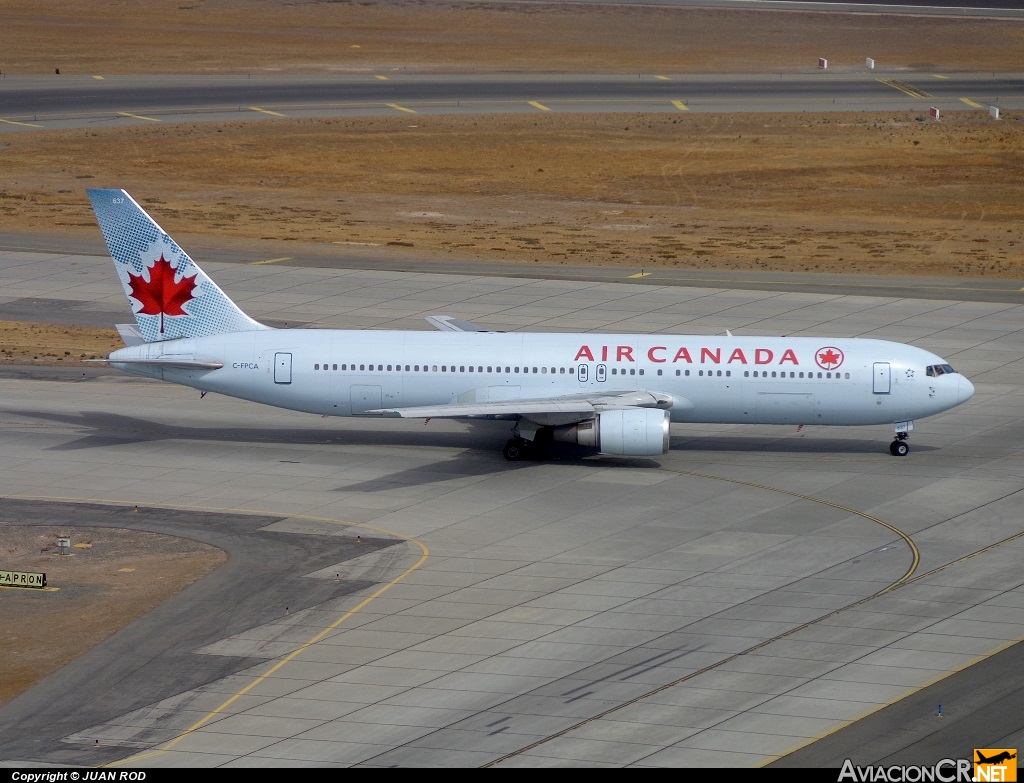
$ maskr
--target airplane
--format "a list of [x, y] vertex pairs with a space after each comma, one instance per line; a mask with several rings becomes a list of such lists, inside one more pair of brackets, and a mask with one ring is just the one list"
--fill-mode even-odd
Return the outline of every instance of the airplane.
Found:
[[918, 347], [883, 340], [859, 338], [708, 335], [498, 332], [447, 315], [426, 318], [436, 330], [405, 331], [271, 328], [250, 318], [218, 287], [124, 189], [88, 189], [88, 196], [137, 323], [117, 325], [126, 346], [103, 359], [118, 370], [287, 409], [332, 416], [510, 420], [512, 436], [502, 450], [508, 461], [541, 457], [548, 442], [572, 443], [610, 456], [656, 456], [668, 453], [670, 423], [813, 425], [895, 425], [890, 454], [905, 457], [915, 420], [948, 410], [972, 398], [975, 386], [942, 358]]
[[994, 764], [998, 764], [1004, 761], [1016, 758], [1016, 753], [1011, 753], [1007, 751], [1003, 751], [990, 758], [986, 758], [979, 750], [975, 750], [978, 757], [977, 763]]

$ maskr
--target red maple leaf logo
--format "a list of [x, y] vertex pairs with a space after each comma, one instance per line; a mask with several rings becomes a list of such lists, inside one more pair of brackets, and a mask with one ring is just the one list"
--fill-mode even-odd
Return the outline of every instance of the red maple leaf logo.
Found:
[[827, 347], [816, 352], [816, 361], [819, 366], [827, 370], [835, 369], [841, 365], [844, 359], [844, 354], [839, 348]]
[[128, 274], [132, 297], [139, 301], [142, 306], [136, 314], [161, 315], [160, 333], [164, 333], [164, 315], [181, 316], [189, 315], [182, 307], [193, 298], [193, 292], [196, 288], [195, 277], [184, 277], [178, 282], [174, 282], [175, 270], [161, 253], [160, 258], [148, 269], [150, 278], [148, 282], [140, 275]]

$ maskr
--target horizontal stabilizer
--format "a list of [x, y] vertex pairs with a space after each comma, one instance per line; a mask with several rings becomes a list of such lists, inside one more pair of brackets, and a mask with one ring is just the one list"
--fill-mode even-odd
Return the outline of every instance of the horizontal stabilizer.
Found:
[[182, 357], [170, 357], [129, 359], [94, 359], [84, 360], [89, 362], [158, 367], [178, 369], [204, 369], [208, 370], [219, 369], [224, 366], [222, 362], [209, 360], [199, 360]]
[[116, 328], [126, 347], [131, 347], [143, 344], [146, 342], [137, 325], [131, 324], [115, 324]]
[[490, 333], [493, 331], [464, 320], [445, 315], [437, 315], [433, 316], [427, 316], [425, 320], [439, 330], [445, 331], [484, 333]]

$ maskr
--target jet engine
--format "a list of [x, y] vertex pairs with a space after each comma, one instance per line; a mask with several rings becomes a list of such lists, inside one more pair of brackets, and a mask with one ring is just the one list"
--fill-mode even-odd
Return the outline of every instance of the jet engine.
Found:
[[602, 454], [621, 456], [655, 456], [667, 453], [669, 448], [669, 411], [645, 408], [629, 408], [601, 411], [596, 417], [575, 424], [555, 427], [552, 438], [556, 441], [577, 444], [598, 449]]

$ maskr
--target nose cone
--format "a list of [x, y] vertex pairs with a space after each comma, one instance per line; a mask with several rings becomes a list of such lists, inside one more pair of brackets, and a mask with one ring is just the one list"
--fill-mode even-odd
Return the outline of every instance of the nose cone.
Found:
[[961, 403], [965, 402], [973, 396], [975, 392], [975, 388], [971, 381], [961, 375], [958, 382], [958, 401]]

